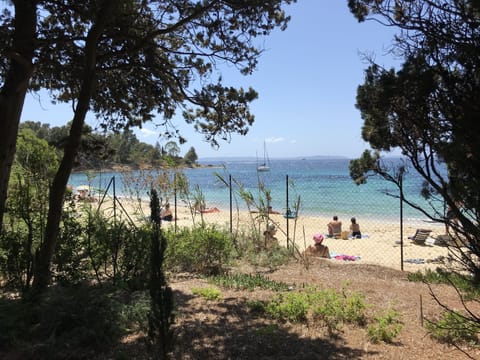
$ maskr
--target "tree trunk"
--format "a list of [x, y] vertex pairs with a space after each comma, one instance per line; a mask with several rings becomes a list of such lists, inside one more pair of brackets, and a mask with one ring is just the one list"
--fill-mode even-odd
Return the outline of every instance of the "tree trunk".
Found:
[[3, 218], [7, 198], [8, 184], [12, 165], [16, 149], [16, 143], [20, 119], [24, 103], [25, 97], [33, 70], [33, 66], [32, 62], [34, 54], [34, 49], [36, 38], [36, 25], [37, 21], [36, 12], [37, 1], [14, 1], [15, 11], [15, 15], [12, 48], [6, 54], [9, 58], [9, 66], [5, 77], [5, 81], [0, 93], [0, 209], [0, 229], [3, 229]]
[[98, 42], [107, 22], [110, 18], [109, 14], [115, 1], [111, 0], [104, 2], [104, 7], [98, 14], [97, 21], [90, 30], [85, 43], [85, 67], [82, 81], [82, 85], [70, 131], [64, 151], [64, 155], [51, 186], [49, 196], [49, 207], [44, 241], [41, 246], [36, 265], [33, 283], [33, 291], [37, 294], [43, 292], [50, 282], [50, 266], [55, 251], [64, 202], [64, 197], [65, 191], [73, 166], [76, 155], [81, 142], [82, 129], [84, 125], [86, 115], [89, 109], [89, 105], [96, 82], [96, 59]]

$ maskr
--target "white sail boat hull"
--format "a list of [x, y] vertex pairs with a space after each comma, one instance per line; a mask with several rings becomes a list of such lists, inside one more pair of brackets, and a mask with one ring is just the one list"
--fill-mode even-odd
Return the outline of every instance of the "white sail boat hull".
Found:
[[262, 164], [258, 165], [257, 166], [257, 171], [260, 172], [265, 172], [270, 171], [269, 161], [266, 149], [266, 145], [264, 141], [264, 159]]

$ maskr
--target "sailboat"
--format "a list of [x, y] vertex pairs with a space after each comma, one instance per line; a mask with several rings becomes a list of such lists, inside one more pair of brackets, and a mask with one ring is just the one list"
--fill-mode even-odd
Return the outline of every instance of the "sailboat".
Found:
[[265, 172], [270, 171], [269, 161], [268, 156], [266, 149], [266, 144], [264, 141], [264, 150], [263, 159], [263, 163], [257, 165], [257, 171], [261, 172]]

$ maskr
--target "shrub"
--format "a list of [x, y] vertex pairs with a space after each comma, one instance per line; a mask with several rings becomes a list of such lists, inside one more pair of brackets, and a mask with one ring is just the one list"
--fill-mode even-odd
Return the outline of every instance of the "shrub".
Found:
[[215, 225], [207, 225], [190, 229], [186, 227], [175, 232], [170, 229], [164, 232], [168, 240], [165, 265], [170, 269], [177, 269], [183, 271], [196, 272], [204, 274], [217, 274], [222, 272], [225, 266], [231, 261], [233, 253], [233, 246], [228, 232], [217, 229]]
[[267, 267], [274, 269], [282, 265], [287, 264], [291, 260], [292, 256], [290, 250], [282, 246], [276, 246], [269, 249], [253, 250], [248, 252], [245, 256], [247, 261], [251, 264], [256, 266]]
[[453, 285], [457, 289], [461, 291], [464, 300], [478, 299], [480, 296], [480, 287], [474, 283], [474, 279], [470, 276], [446, 271], [438, 268], [434, 271], [428, 269], [423, 273], [419, 271], [408, 275], [408, 280], [418, 282], [420, 281], [432, 284], [432, 283]]
[[221, 299], [222, 297], [220, 290], [215, 288], [207, 287], [209, 288], [193, 288], [192, 290], [192, 294], [201, 296], [206, 299], [212, 301], [217, 301]]
[[348, 294], [344, 291], [340, 293], [332, 289], [320, 291], [313, 289], [308, 289], [304, 292], [292, 292], [279, 294], [266, 304], [252, 304], [251, 307], [258, 311], [264, 310], [270, 316], [275, 319], [286, 321], [297, 322], [306, 321], [308, 314], [312, 315], [314, 319], [322, 321], [327, 328], [331, 332], [338, 329], [344, 323], [350, 323], [363, 326], [366, 322], [365, 310], [367, 306], [362, 295], [358, 293]]
[[265, 306], [266, 313], [275, 319], [294, 322], [300, 322], [306, 320], [309, 307], [308, 298], [302, 293], [291, 292], [279, 294]]
[[391, 309], [389, 309], [384, 315], [376, 317], [376, 323], [367, 327], [367, 334], [371, 342], [376, 343], [382, 341], [388, 343], [392, 343], [393, 341], [400, 332], [402, 328], [402, 326], [398, 319], [399, 315], [398, 313]]
[[131, 293], [106, 285], [100, 286], [90, 286], [80, 285], [67, 288], [58, 286], [52, 287], [39, 299], [33, 302], [24, 300], [0, 299], [0, 352], [14, 348], [17, 358], [34, 359], [80, 359], [103, 358], [105, 352], [110, 351], [112, 345], [118, 344], [120, 337], [134, 331], [147, 329], [147, 316], [150, 309], [150, 302], [147, 291]]
[[366, 307], [363, 295], [356, 293], [349, 295], [344, 290], [340, 293], [332, 289], [326, 289], [326, 290], [315, 292], [309, 294], [312, 304], [312, 311], [315, 317], [323, 321], [329, 330], [329, 331], [336, 330], [344, 323], [350, 323], [358, 325], [364, 325], [366, 321], [364, 311]]
[[454, 345], [455, 344], [466, 343], [472, 345], [478, 345], [479, 341], [480, 326], [459, 313], [454, 311], [446, 311], [441, 314], [440, 320], [427, 322], [426, 327], [431, 336], [441, 342]]
[[119, 321], [120, 326], [122, 330], [126, 332], [135, 331], [139, 330], [146, 333], [148, 329], [148, 315], [151, 308], [150, 303], [150, 299], [148, 295], [145, 291], [138, 291], [133, 293], [132, 293], [130, 302], [124, 305], [120, 308]]
[[276, 291], [285, 291], [289, 289], [289, 286], [285, 283], [273, 281], [262, 275], [258, 274], [253, 275], [249, 274], [226, 274], [224, 275], [218, 275], [210, 278], [210, 282], [211, 281], [219, 286], [239, 290], [248, 290], [253, 291], [255, 288], [268, 289]]

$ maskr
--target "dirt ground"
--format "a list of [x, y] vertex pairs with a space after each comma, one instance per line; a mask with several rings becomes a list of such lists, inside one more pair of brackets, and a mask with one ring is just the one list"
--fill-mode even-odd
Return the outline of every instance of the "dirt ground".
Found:
[[[425, 319], [432, 319], [440, 313], [440, 308], [429, 293], [429, 288], [423, 283], [408, 281], [406, 272], [370, 265], [362, 265], [351, 263], [336, 263], [322, 259], [314, 259], [307, 270], [301, 263], [293, 262], [274, 271], [246, 268], [240, 270], [246, 273], [260, 273], [273, 280], [291, 284], [294, 291], [306, 285], [314, 286], [320, 289], [333, 288], [339, 290], [343, 287], [364, 294], [366, 303], [373, 305], [370, 311], [377, 313], [391, 307], [400, 313], [403, 328], [393, 344], [374, 344], [368, 341], [366, 329], [347, 325], [336, 335], [329, 335], [324, 327], [314, 323], [301, 324], [279, 323], [254, 313], [246, 304], [252, 300], [265, 300], [273, 296], [273, 292], [261, 290], [241, 291], [222, 289], [222, 301], [210, 301], [192, 294], [192, 288], [213, 286], [205, 280], [186, 276], [170, 279], [170, 285], [174, 290], [178, 307], [178, 313], [175, 324], [176, 336], [175, 359], [182, 359], [410, 359], [480, 359], [480, 349], [466, 349], [469, 355], [456, 348], [441, 344], [430, 338], [421, 322], [421, 313]], [[446, 305], [458, 309], [462, 308], [457, 295], [451, 287], [438, 285], [432, 289]], [[131, 338], [126, 343], [136, 340]]]

